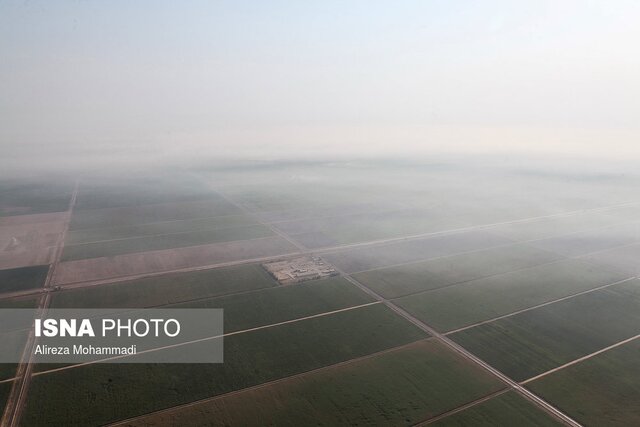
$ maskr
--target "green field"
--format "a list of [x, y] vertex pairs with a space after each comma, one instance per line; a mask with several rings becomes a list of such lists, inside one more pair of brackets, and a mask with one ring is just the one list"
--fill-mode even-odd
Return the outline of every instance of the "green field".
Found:
[[624, 223], [603, 228], [565, 235], [557, 236], [529, 243], [533, 246], [569, 257], [577, 257], [592, 253], [598, 253], [604, 250], [617, 247], [623, 247], [630, 244], [640, 242], [640, 229], [637, 223]]
[[184, 202], [175, 202], [160, 204], [145, 204], [130, 206], [123, 206], [101, 209], [79, 210], [77, 204], [74, 210], [70, 225], [71, 230], [91, 229], [121, 227], [130, 227], [144, 224], [178, 220], [189, 220], [241, 214], [240, 209], [225, 200], [218, 197], [214, 198], [210, 197], [202, 200], [192, 200]]
[[0, 381], [7, 379], [13, 378], [15, 376], [18, 364], [16, 363], [0, 363]]
[[53, 308], [141, 308], [158, 306], [204, 298], [212, 297], [270, 287], [277, 286], [277, 282], [258, 264], [247, 265], [166, 275], [110, 284], [64, 291], [55, 293], [51, 304]]
[[522, 381], [640, 333], [640, 281], [634, 280], [596, 291], [490, 323], [482, 325], [451, 335], [452, 339], [515, 380]]
[[[382, 305], [373, 305], [366, 307], [256, 331], [230, 336], [225, 339], [225, 362], [220, 364], [94, 364], [35, 376], [31, 384], [28, 403], [23, 418], [24, 425], [97, 425], [243, 388], [362, 356], [425, 338], [426, 334]], [[187, 347], [180, 347], [169, 351], [189, 351], [201, 344], [193, 344]]]
[[[228, 187], [223, 191], [226, 195], [252, 212], [264, 212], [296, 210], [303, 206], [307, 209], [321, 209], [353, 202], [354, 194], [342, 194], [340, 186], [327, 185], [314, 186], [314, 191], [310, 192], [307, 183], [292, 184], [291, 182], [274, 184], [271, 178], [266, 184], [259, 181], [253, 181], [250, 186]], [[359, 199], [368, 200], [367, 195], [361, 193], [355, 196]]]
[[201, 218], [185, 220], [178, 220], [150, 223], [130, 226], [84, 229], [70, 231], [67, 235], [67, 245], [71, 245], [109, 240], [142, 236], [149, 236], [161, 234], [171, 234], [189, 232], [201, 230], [205, 231], [246, 226], [257, 224], [257, 220], [247, 215], [230, 215], [207, 218]]
[[172, 305], [171, 308], [224, 308], [224, 329], [226, 333], [286, 321], [372, 302], [372, 298], [354, 285], [342, 278], [337, 277], [321, 280], [317, 280], [291, 286], [283, 286], [264, 289], [253, 292], [239, 294]]
[[467, 282], [444, 288], [400, 298], [394, 301], [410, 313], [431, 326], [441, 331], [448, 331], [486, 320], [586, 290], [627, 278], [625, 275], [606, 271], [581, 261], [572, 260], [563, 261]]
[[533, 391], [578, 421], [590, 426], [607, 427], [624, 427], [640, 425], [640, 409], [638, 405], [640, 401], [640, 341], [636, 340], [611, 350], [542, 378], [526, 385]]
[[0, 182], [0, 217], [6, 216], [43, 213], [58, 212], [67, 211], [73, 187], [72, 183], [63, 181], [59, 182], [25, 181], [6, 181]]
[[203, 182], [195, 180], [192, 177], [180, 174], [172, 174], [172, 176], [159, 176], [155, 174], [151, 176], [130, 176], [110, 177], [106, 180], [96, 179], [83, 180], [80, 184], [75, 210], [87, 210], [139, 205], [184, 202], [203, 199], [222, 200], [220, 196], [209, 189]]
[[501, 234], [518, 241], [534, 240], [575, 233], [607, 226], [612, 225], [621, 221], [603, 213], [595, 212], [587, 212], [575, 215], [559, 216], [551, 218], [544, 218], [530, 221], [520, 222], [492, 227], [491, 231]]
[[513, 243], [507, 239], [481, 231], [469, 231], [459, 233], [433, 236], [396, 242], [388, 244], [367, 246], [328, 253], [322, 256], [347, 273], [354, 273], [412, 262], [416, 262], [459, 254], [466, 252], [480, 250]]
[[249, 226], [195, 231], [180, 233], [136, 237], [65, 246], [62, 257], [63, 261], [112, 256], [132, 253], [200, 245], [250, 239], [272, 236], [275, 234], [267, 227], [259, 224]]
[[[27, 341], [27, 331], [23, 329], [24, 330], [16, 330], [0, 334], [0, 340], [4, 348], [3, 352], [10, 348], [13, 353], [13, 360], [20, 360]], [[0, 380], [2, 380], [14, 377], [17, 369], [17, 363], [0, 363]]]
[[42, 287], [48, 272], [49, 266], [33, 266], [29, 267], [25, 267], [0, 270], [0, 292], [13, 292]]
[[11, 390], [12, 384], [12, 382], [2, 382], [4, 383], [0, 383], [0, 408], [4, 408], [5, 406]]
[[547, 427], [562, 426], [563, 424], [550, 416], [515, 392], [509, 391], [460, 412], [453, 414], [429, 425], [436, 427], [492, 427], [501, 426], [534, 427]]
[[9, 308], [36, 308], [38, 304], [39, 297], [31, 297], [25, 298], [23, 297], [21, 298], [0, 299], [0, 309]]
[[[487, 371], [437, 340], [389, 307], [388, 301], [427, 323], [515, 381], [523, 381], [640, 333], [640, 280], [610, 285], [633, 276], [639, 265], [640, 245], [622, 245], [638, 238], [638, 176], [607, 167], [580, 172], [561, 163], [536, 171], [538, 159], [513, 163], [508, 155], [498, 160], [486, 156], [453, 162], [437, 153], [428, 160], [269, 161], [261, 160], [229, 161], [224, 155], [213, 162], [203, 158], [175, 169], [165, 161], [127, 173], [92, 172], [72, 177], [59, 185], [0, 183], [0, 216], [67, 210], [75, 179], [81, 181], [55, 282], [62, 288], [40, 293], [46, 267], [0, 271], [0, 308], [35, 307], [46, 294], [53, 308], [223, 308], [225, 336], [167, 348], [151, 354], [181, 356], [209, 351], [224, 339], [224, 363], [95, 363], [83, 365], [35, 363], [19, 424], [27, 426], [104, 425], [140, 416], [139, 425], [393, 426], [402, 425], [543, 427], [560, 424]], [[524, 385], [586, 426], [640, 425], [640, 339]], [[386, 299], [381, 303], [342, 276], [284, 286], [278, 283], [255, 259], [285, 259], [300, 251], [281, 232]], [[37, 240], [52, 244], [65, 216], [59, 215], [1, 218], [7, 266], [37, 264], [43, 261], [24, 261]], [[0, 393], [0, 406], [8, 394], [17, 364], [0, 364]], [[0, 345], [21, 350], [21, 330], [0, 335]], [[617, 248], [579, 258], [581, 254], [613, 246]], [[28, 297], [9, 298], [11, 292], [23, 290]]]
[[[340, 217], [339, 222], [332, 218], [297, 221], [293, 223], [287, 223], [277, 224], [279, 228], [306, 246], [312, 248], [347, 244], [403, 236], [420, 234], [458, 228], [468, 224], [456, 220], [448, 216], [425, 211], [406, 210], [401, 211]], [[295, 231], [302, 231], [300, 234]]]
[[520, 245], [493, 248], [475, 252], [457, 255], [393, 267], [353, 274], [355, 278], [388, 299], [404, 296], [453, 284], [507, 272], [556, 260], [561, 258], [545, 251]]
[[214, 420], [220, 425], [286, 425], [297, 426], [320, 425], [411, 425], [491, 393], [503, 387], [502, 383], [437, 342], [425, 340], [406, 347], [344, 365], [313, 373], [261, 388], [245, 391], [165, 415], [152, 415], [133, 425], [206, 425]]

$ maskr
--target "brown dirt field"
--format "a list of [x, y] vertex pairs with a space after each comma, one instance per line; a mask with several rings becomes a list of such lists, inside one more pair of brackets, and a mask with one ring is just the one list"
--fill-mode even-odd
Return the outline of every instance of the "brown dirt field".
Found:
[[55, 245], [60, 234], [63, 230], [65, 213], [48, 213], [0, 218], [0, 269], [49, 264]]
[[264, 238], [163, 250], [153, 251], [109, 257], [105, 257], [65, 262], [60, 264], [56, 273], [56, 284], [63, 284], [106, 279], [127, 276], [195, 267], [279, 255], [296, 252], [296, 248], [284, 239], [278, 236]]

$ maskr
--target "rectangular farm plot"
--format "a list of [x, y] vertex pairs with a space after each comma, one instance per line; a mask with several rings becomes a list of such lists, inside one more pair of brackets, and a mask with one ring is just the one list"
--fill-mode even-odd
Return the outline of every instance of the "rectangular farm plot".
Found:
[[636, 221], [640, 216], [640, 204], [636, 203], [630, 205], [606, 210], [603, 214], [611, 217], [625, 221]]
[[31, 289], [43, 287], [49, 268], [48, 264], [44, 266], [37, 266], [0, 270], [0, 293], [21, 291]]
[[640, 275], [640, 262], [637, 261], [640, 259], [640, 243], [631, 245], [612, 249], [585, 256], [584, 259], [608, 269], [612, 269], [616, 271], [624, 272], [630, 275]]
[[0, 406], [3, 410], [3, 412], [9, 396], [13, 383], [12, 381], [9, 381], [5, 382], [0, 382]]
[[[3, 346], [3, 355], [9, 358], [9, 349], [12, 351], [12, 360], [20, 360], [23, 350], [26, 346], [28, 333], [27, 329], [15, 329], [17, 330], [10, 331], [0, 334], [0, 341]], [[15, 377], [18, 365], [18, 363], [0, 363], [0, 381], [7, 380]]]
[[143, 236], [151, 236], [163, 234], [172, 234], [190, 232], [204, 230], [214, 230], [232, 228], [255, 225], [258, 223], [256, 219], [247, 215], [239, 214], [235, 215], [217, 216], [209, 218], [202, 218], [182, 220], [173, 220], [158, 222], [147, 223], [138, 225], [74, 230], [68, 232], [66, 245], [71, 245]]
[[[103, 424], [210, 397], [364, 356], [424, 339], [425, 333], [381, 304], [369, 306], [325, 316], [235, 335], [225, 338], [225, 362], [221, 364], [99, 364], [87, 365], [49, 373], [39, 373], [33, 377], [23, 420], [26, 425], [66, 425], [71, 422], [82, 425]], [[189, 346], [184, 346], [164, 351], [189, 351]]]
[[79, 210], [75, 207], [70, 225], [70, 230], [122, 227], [128, 227], [157, 222], [180, 220], [187, 220], [234, 215], [243, 213], [237, 207], [225, 200], [219, 199], [211, 199], [166, 203], [84, 210]]
[[322, 218], [336, 218], [351, 215], [362, 214], [368, 212], [384, 212], [388, 211], [399, 210], [401, 205], [392, 203], [387, 201], [378, 203], [372, 202], [350, 202], [336, 206], [321, 207], [292, 209], [279, 211], [256, 212], [255, 216], [268, 223], [275, 223], [315, 219]]
[[470, 426], [479, 427], [511, 426], [524, 427], [560, 427], [564, 425], [514, 391], [510, 391], [473, 406], [460, 412], [455, 413], [433, 423], [428, 424], [434, 427], [466, 427]]
[[430, 340], [423, 340], [405, 347], [290, 379], [274, 384], [203, 402], [188, 408], [177, 408], [169, 413], [148, 415], [131, 425], [163, 425], [170, 423], [181, 425], [202, 425], [213, 419], [224, 425], [411, 425], [481, 397], [504, 387], [500, 382], [441, 344]]
[[145, 252], [64, 262], [58, 266], [56, 282], [60, 284], [99, 280], [143, 274], [227, 263], [295, 253], [299, 250], [286, 240], [278, 236], [257, 239], [229, 242]]
[[640, 397], [640, 342], [638, 339], [541, 378], [526, 385], [534, 392], [578, 421], [588, 425], [603, 427], [623, 427], [640, 425], [640, 413], [637, 408]]
[[622, 222], [622, 220], [596, 212], [589, 212], [585, 213], [562, 215], [532, 220], [516, 222], [508, 224], [491, 227], [490, 231], [497, 233], [518, 241], [536, 240], [601, 228]]
[[267, 183], [254, 181], [251, 186], [227, 187], [222, 191], [225, 195], [252, 212], [263, 214], [273, 213], [277, 215], [285, 211], [294, 211], [311, 210], [321, 212], [334, 208], [338, 208], [356, 202], [361, 203], [366, 202], [370, 199], [363, 192], [345, 191], [344, 182], [340, 185], [332, 185], [316, 184], [311, 186], [307, 183], [293, 183], [289, 182], [274, 184], [273, 180]]
[[24, 215], [20, 215], [0, 217], [0, 227], [10, 227], [14, 230], [23, 227], [36, 226], [46, 228], [50, 230], [53, 229], [52, 232], [57, 232], [62, 229], [66, 214], [67, 208], [66, 206], [63, 212], [59, 212], [45, 213]]
[[0, 299], [0, 309], [8, 308], [12, 309], [23, 308], [37, 308], [39, 300], [39, 296], [37, 297], [30, 296], [30, 297]]
[[89, 243], [65, 246], [62, 257], [62, 261], [67, 261], [101, 257], [107, 257], [132, 253], [202, 245], [222, 242], [247, 240], [272, 236], [275, 234], [265, 225], [251, 225], [253, 226], [194, 231], [190, 232], [126, 238]]
[[268, 275], [259, 264], [246, 265], [182, 273], [171, 274], [134, 280], [61, 291], [53, 294], [52, 307], [57, 308], [140, 308], [153, 307], [193, 300], [207, 298], [277, 286], [277, 282]]
[[567, 256], [573, 257], [596, 252], [619, 246], [640, 242], [640, 223], [629, 223], [620, 225], [550, 238], [530, 243], [531, 245]]
[[508, 244], [513, 242], [505, 238], [496, 236], [480, 231], [459, 233], [408, 240], [381, 245], [343, 250], [324, 254], [324, 258], [343, 271], [353, 273], [378, 268], [450, 255]]
[[76, 210], [90, 210], [120, 207], [132, 207], [153, 204], [186, 203], [206, 199], [214, 201], [222, 199], [220, 195], [214, 192], [203, 182], [192, 177], [182, 176], [175, 174], [169, 174], [162, 176], [155, 174], [144, 177], [138, 176], [134, 177], [130, 176], [117, 177], [111, 176], [106, 180], [98, 178], [80, 182], [79, 193], [76, 204]]
[[86, 211], [107, 209], [132, 208], [154, 205], [185, 204], [207, 200], [213, 202], [222, 201], [221, 197], [210, 190], [202, 190], [201, 188], [190, 190], [185, 187], [167, 190], [160, 181], [156, 180], [152, 185], [145, 188], [141, 188], [135, 185], [130, 188], [119, 187], [112, 190], [114, 191], [104, 191], [94, 188], [89, 188], [85, 185], [81, 185], [75, 209], [78, 211]]
[[0, 269], [5, 269], [36, 265], [42, 265], [50, 263], [54, 250], [64, 226], [65, 213], [50, 213], [48, 214], [25, 215], [0, 218]]
[[341, 277], [312, 281], [290, 286], [281, 286], [237, 294], [173, 305], [176, 308], [224, 308], [224, 329], [226, 333], [241, 330], [298, 319], [370, 303], [374, 301], [370, 296], [351, 283]]
[[24, 181], [22, 182], [6, 182], [0, 183], [0, 217], [8, 217], [12, 216], [17, 219], [21, 216], [34, 216], [38, 214], [58, 212], [62, 212], [67, 210], [73, 189], [73, 184], [70, 182], [53, 182]]
[[319, 248], [325, 246], [333, 246], [426, 233], [458, 228], [468, 224], [456, 220], [449, 216], [426, 211], [406, 211], [385, 212], [370, 214], [360, 214], [340, 217], [338, 221], [334, 218], [313, 219], [279, 223], [275, 225], [283, 232], [291, 236], [309, 248]]
[[628, 278], [627, 275], [607, 271], [582, 261], [574, 260], [561, 261], [467, 282], [404, 297], [394, 300], [397, 304], [421, 320], [440, 331], [449, 331], [524, 309], [543, 303]]
[[[11, 349], [15, 350], [14, 356], [14, 360], [19, 360], [27, 341], [27, 330], [17, 328], [0, 334], [0, 344], [6, 350]], [[0, 309], [37, 308], [38, 299], [31, 297], [16, 299], [13, 298], [0, 300]], [[42, 286], [49, 267], [42, 267], [37, 271], [31, 271], [24, 276], [21, 274], [11, 279], [21, 282], [26, 279], [27, 284], [31, 284], [34, 276], [40, 279], [35, 282]], [[15, 376], [18, 364], [16, 363], [0, 363], [0, 381], [12, 378]], [[0, 271], [0, 284], [7, 284], [12, 282], [6, 282], [7, 277], [2, 278], [2, 273], [7, 271]], [[31, 266], [23, 269], [15, 269], [22, 273], [20, 270], [33, 270]], [[13, 284], [17, 284], [14, 280]]]
[[572, 298], [459, 332], [449, 336], [455, 341], [482, 359], [517, 381], [523, 381], [584, 356], [636, 335], [640, 333], [640, 281], [634, 280]]
[[355, 278], [386, 298], [394, 298], [485, 277], [559, 260], [561, 257], [545, 251], [520, 245], [509, 246], [489, 249], [398, 266], [362, 272], [354, 274]]

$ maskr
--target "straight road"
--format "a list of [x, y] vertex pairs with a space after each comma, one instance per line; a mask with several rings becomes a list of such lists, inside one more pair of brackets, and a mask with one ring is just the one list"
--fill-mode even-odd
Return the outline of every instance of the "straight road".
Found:
[[[16, 374], [16, 379], [13, 384], [5, 409], [3, 416], [0, 422], [0, 427], [13, 427], [18, 426], [20, 422], [20, 418], [24, 408], [33, 370], [33, 351], [37, 341], [33, 329], [31, 329], [22, 356], [22, 361], [19, 365]], [[48, 292], [55, 283], [55, 272], [61, 258], [65, 239], [68, 231], [72, 213], [74, 207], [77, 199], [79, 185], [77, 181], [71, 197], [65, 219], [63, 230], [60, 234], [43, 288], [45, 291], [41, 297], [38, 306], [37, 317], [40, 318], [45, 314], [49, 306], [51, 298], [50, 292]]]
[[[565, 424], [572, 427], [582, 427], [579, 423], [558, 409], [499, 371], [447, 337], [413, 316], [392, 302], [386, 299], [368, 287], [335, 266], [333, 267], [347, 280], [378, 301], [382, 303], [408, 321], [413, 324], [468, 360], [489, 372], [495, 376], [508, 386], [539, 407]], [[263, 223], [268, 226], [275, 232], [280, 234], [302, 251], [307, 249], [300, 244], [289, 238], [272, 225]], [[248, 211], [243, 206], [236, 204], [231, 200], [228, 200], [244, 211]], [[408, 239], [415, 238], [415, 235], [407, 238]]]
[[[337, 252], [344, 250], [398, 243], [430, 237], [490, 229], [497, 226], [534, 221], [547, 218], [571, 216], [583, 213], [605, 211], [619, 207], [638, 204], [637, 201], [585, 210], [580, 210], [556, 214], [474, 226], [406, 236], [389, 238], [357, 243], [327, 247], [310, 250], [304, 247], [287, 236], [283, 238], [293, 244], [298, 250], [283, 254], [210, 264], [206, 265], [143, 273], [124, 276], [118, 276], [110, 278], [67, 283], [60, 285], [65, 289], [79, 288], [161, 276], [169, 274], [192, 272], [255, 263], [271, 261], [293, 256], [319, 255]], [[31, 290], [6, 294], [0, 294], [0, 298], [13, 298], [31, 295], [35, 292]], [[283, 236], [282, 232], [266, 222], [259, 223], [271, 227], [276, 234]]]
[[[181, 272], [195, 271], [271, 260], [296, 255], [314, 255], [355, 248], [389, 244], [435, 236], [460, 233], [469, 231], [489, 229], [497, 226], [522, 223], [549, 218], [570, 216], [590, 212], [598, 212], [637, 204], [637, 201], [608, 206], [501, 222], [412, 235], [337, 246], [313, 250], [309, 250], [267, 222], [259, 222], [268, 226], [277, 234], [294, 245], [299, 250], [288, 254], [222, 263], [176, 270], [142, 274], [110, 279], [69, 284], [65, 288], [85, 287]], [[433, 336], [463, 356], [492, 373], [513, 389], [568, 425], [579, 426], [577, 422], [526, 389], [435, 330], [412, 316], [391, 302], [385, 299], [348, 275], [343, 273], [344, 277], [412, 323]], [[32, 351], [36, 341], [31, 330], [23, 356], [24, 362], [20, 364], [1, 423], [1, 427], [18, 425], [31, 379], [33, 355]], [[43, 315], [50, 303], [50, 291], [55, 282], [55, 271], [60, 261], [65, 238], [68, 230], [72, 212], [77, 198], [78, 184], [76, 183], [65, 221], [65, 225], [56, 249], [54, 259], [50, 266], [39, 305], [39, 315]], [[229, 200], [245, 212], [255, 216], [243, 206]], [[27, 292], [19, 296], [29, 295], [34, 292]]]
[[565, 424], [572, 427], [582, 427], [579, 423], [561, 411], [493, 367], [423, 322], [417, 319], [401, 308], [397, 306], [390, 301], [385, 299], [355, 279], [347, 275], [343, 275], [346, 279], [379, 301], [383, 302], [388, 307], [407, 320], [421, 329], [428, 333], [451, 349], [495, 376], [508, 386], [539, 407]]
[[178, 405], [129, 418], [120, 420], [106, 425], [107, 427], [126, 426], [140, 422], [144, 425], [144, 420], [151, 415], [171, 414], [176, 411], [194, 407], [203, 404], [253, 390], [256, 390], [282, 383], [314, 373], [320, 372], [348, 365], [414, 346], [422, 341], [434, 339], [431, 337], [386, 349], [366, 355], [303, 372], [252, 386], [222, 394]]

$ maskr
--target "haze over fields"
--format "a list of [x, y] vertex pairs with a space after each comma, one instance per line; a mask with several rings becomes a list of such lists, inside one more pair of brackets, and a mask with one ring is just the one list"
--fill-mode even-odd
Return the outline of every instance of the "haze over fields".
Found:
[[106, 163], [140, 168], [150, 164], [226, 158], [246, 160], [371, 157], [381, 156], [428, 157], [441, 153], [470, 154], [515, 153], [522, 158], [534, 155], [543, 157], [637, 160], [640, 110], [640, 56], [635, 54], [640, 37], [640, 5], [634, 1], [448, 1], [333, 1], [311, 2], [242, 0], [173, 2], [5, 1], [0, 4], [0, 137], [4, 174], [33, 168], [66, 169]]
[[[640, 1], [375, 0], [323, 1], [39, 1], [0, 1], [0, 309], [31, 309], [27, 317], [0, 330], [0, 395], [0, 427], [36, 426], [333, 425], [417, 426], [620, 427], [640, 425], [640, 83]], [[30, 322], [59, 309], [116, 309], [135, 314], [140, 309], [223, 309], [225, 331], [139, 345], [151, 359], [137, 354], [85, 363], [37, 358], [32, 351], [45, 340], [35, 336]], [[180, 363], [171, 356], [205, 354], [224, 340], [224, 362]]]

